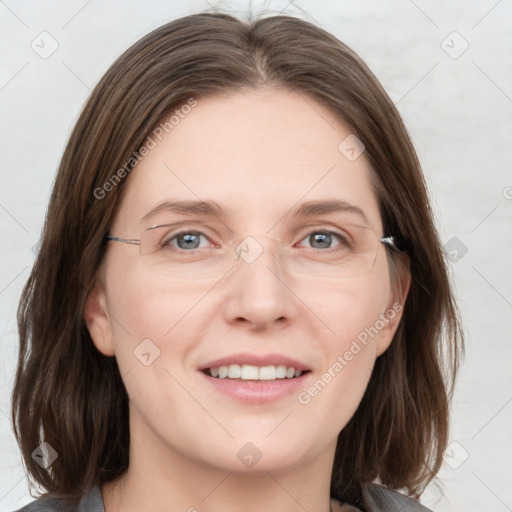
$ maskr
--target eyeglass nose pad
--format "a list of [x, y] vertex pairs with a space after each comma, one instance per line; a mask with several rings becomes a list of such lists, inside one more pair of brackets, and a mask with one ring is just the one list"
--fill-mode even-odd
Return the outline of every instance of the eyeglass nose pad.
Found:
[[266, 239], [270, 241], [276, 242], [278, 247], [283, 239], [271, 237], [267, 235], [261, 235], [257, 236], [249, 235], [242, 239], [242, 241], [237, 244], [235, 248], [235, 260], [237, 261], [242, 260], [249, 264], [254, 262], [265, 250], [262, 244], [257, 239]]

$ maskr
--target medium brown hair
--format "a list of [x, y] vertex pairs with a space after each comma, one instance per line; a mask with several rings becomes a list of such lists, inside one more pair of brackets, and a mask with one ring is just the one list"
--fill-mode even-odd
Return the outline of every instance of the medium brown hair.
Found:
[[[353, 131], [365, 146], [365, 155], [372, 167], [372, 182], [377, 195], [385, 234], [394, 234], [409, 257], [412, 280], [401, 323], [388, 350], [377, 361], [365, 394], [354, 416], [339, 435], [331, 483], [333, 497], [363, 504], [366, 486], [377, 479], [384, 485], [418, 496], [439, 469], [447, 442], [449, 402], [463, 345], [463, 335], [418, 158], [397, 109], [370, 70], [354, 52], [329, 33], [305, 21], [280, 15], [245, 22], [225, 14], [202, 13], [175, 20], [149, 33], [120, 56], [103, 77], [87, 101], [67, 144], [52, 192], [39, 253], [22, 295], [18, 312], [20, 350], [12, 401], [12, 422], [29, 476], [55, 497], [77, 501], [92, 485], [105, 483], [125, 473], [129, 463], [128, 398], [115, 357], [106, 357], [95, 348], [84, 320], [83, 309], [105, 251], [104, 242], [129, 175], [115, 181], [106, 193], [97, 193], [123, 167], [127, 175], [136, 162], [133, 156], [161, 120], [191, 99], [265, 86], [285, 87], [324, 105]], [[33, 460], [30, 453], [44, 440], [60, 454], [47, 470]], [[398, 260], [392, 251], [387, 253], [391, 270]]]

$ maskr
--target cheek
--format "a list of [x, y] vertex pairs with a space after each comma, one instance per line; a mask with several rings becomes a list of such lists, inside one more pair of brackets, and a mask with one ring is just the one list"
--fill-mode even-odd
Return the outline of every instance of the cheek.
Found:
[[[122, 280], [120, 275], [113, 277], [109, 283], [109, 299], [108, 303], [115, 349], [115, 356], [132, 405], [145, 420], [149, 424], [160, 421], [155, 418], [154, 410], [167, 410], [168, 414], [162, 414], [160, 419], [167, 418], [171, 411], [179, 411], [187, 406], [187, 396], [177, 382], [183, 382], [184, 366], [194, 346], [193, 340], [200, 328], [200, 319], [195, 313], [194, 306], [200, 303], [203, 294], [189, 289], [187, 292], [170, 287], [160, 279], [153, 279], [143, 270], [138, 272], [125, 273]], [[198, 424], [205, 421], [200, 410], [191, 409], [188, 413]], [[172, 429], [168, 424], [164, 429]]]
[[363, 342], [366, 334], [370, 329], [373, 335], [368, 337], [368, 345], [372, 345], [371, 341], [375, 340], [378, 336], [372, 328], [377, 324], [378, 332], [382, 330], [379, 320], [390, 306], [391, 292], [387, 266], [385, 262], [377, 266], [372, 273], [362, 279], [352, 280], [342, 280], [316, 287], [316, 291], [313, 286], [304, 288], [301, 299], [318, 320], [314, 327], [318, 330], [323, 326], [325, 330], [325, 340], [328, 340], [329, 352], [342, 353], [350, 348], [351, 342], [359, 337]]
[[183, 327], [181, 320], [200, 302], [204, 292], [182, 284], [174, 284], [163, 277], [149, 272], [144, 266], [135, 264], [131, 267], [124, 269], [120, 267], [109, 274], [111, 279], [107, 282], [108, 298], [108, 308], [113, 318], [113, 328], [118, 332], [127, 331], [135, 338], [154, 336], [158, 340], [171, 336], [177, 326]]
[[[188, 342], [198, 328], [200, 320], [200, 304], [204, 292], [172, 285], [159, 278], [150, 275], [145, 268], [132, 267], [130, 270], [112, 266], [112, 272], [107, 273], [109, 279], [106, 284], [108, 292], [107, 306], [111, 319], [111, 325], [117, 360], [123, 374], [127, 372], [133, 365], [146, 362], [149, 352], [149, 359], [157, 361], [161, 365], [169, 361], [182, 359], [191, 346]], [[180, 358], [175, 357], [179, 354]]]
[[376, 358], [378, 340], [387, 324], [382, 321], [389, 306], [390, 286], [386, 266], [363, 279], [352, 283], [348, 281], [321, 294], [309, 295], [308, 305], [317, 315], [326, 329], [321, 349], [325, 351], [325, 363], [315, 381], [298, 396], [299, 403], [315, 409], [315, 416], [330, 416], [337, 419], [332, 422], [341, 429], [349, 420], [359, 405], [371, 375]]

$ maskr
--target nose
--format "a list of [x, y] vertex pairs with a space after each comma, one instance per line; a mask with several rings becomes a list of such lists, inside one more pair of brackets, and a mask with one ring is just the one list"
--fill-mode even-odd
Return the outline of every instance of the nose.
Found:
[[264, 236], [247, 236], [235, 248], [235, 264], [226, 284], [226, 300], [224, 304], [224, 313], [228, 322], [233, 323], [247, 323], [253, 330], [262, 330], [276, 324], [286, 325], [296, 313], [294, 295], [285, 279], [279, 247], [279, 240]]

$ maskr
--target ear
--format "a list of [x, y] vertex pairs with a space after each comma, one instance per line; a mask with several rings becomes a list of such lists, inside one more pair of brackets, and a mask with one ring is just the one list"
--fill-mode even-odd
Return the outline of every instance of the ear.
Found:
[[84, 308], [84, 318], [91, 337], [97, 349], [103, 354], [107, 356], [114, 356], [115, 354], [110, 318], [107, 311], [106, 302], [106, 296], [104, 286], [99, 277], [87, 297]]
[[391, 290], [390, 299], [386, 310], [381, 316], [381, 320], [384, 325], [380, 332], [378, 339], [376, 357], [382, 355], [389, 347], [398, 328], [404, 309], [411, 282], [410, 265], [410, 257], [406, 254], [400, 254], [395, 263], [390, 263], [390, 267]]

